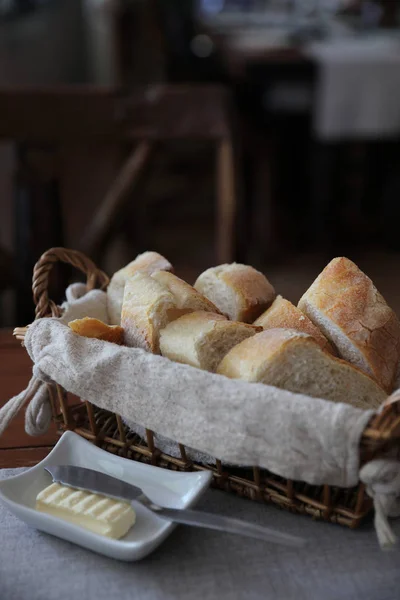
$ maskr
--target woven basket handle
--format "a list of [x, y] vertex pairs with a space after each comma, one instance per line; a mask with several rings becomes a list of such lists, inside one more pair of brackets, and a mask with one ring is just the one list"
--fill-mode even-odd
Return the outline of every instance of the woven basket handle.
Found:
[[39, 259], [34, 268], [32, 285], [34, 302], [36, 306], [35, 311], [35, 317], [36, 319], [48, 316], [58, 317], [62, 314], [60, 308], [50, 299], [48, 294], [49, 276], [54, 264], [58, 262], [63, 262], [69, 264], [78, 269], [86, 275], [86, 285], [89, 290], [96, 288], [103, 289], [108, 285], [109, 279], [107, 275], [102, 271], [86, 256], [82, 253], [74, 250], [58, 247], [47, 250]]

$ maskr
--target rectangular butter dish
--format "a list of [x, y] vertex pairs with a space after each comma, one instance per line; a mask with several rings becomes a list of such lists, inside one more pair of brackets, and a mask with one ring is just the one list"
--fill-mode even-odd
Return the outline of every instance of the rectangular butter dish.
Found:
[[119, 457], [100, 449], [73, 432], [68, 431], [63, 434], [55, 447], [42, 462], [21, 474], [0, 482], [0, 499], [12, 513], [33, 527], [91, 550], [112, 558], [127, 561], [135, 561], [145, 557], [161, 544], [177, 525], [158, 517], [136, 502], [134, 508], [137, 515], [136, 523], [124, 538], [117, 540], [107, 538], [47, 514], [36, 511], [34, 507], [37, 494], [51, 483], [51, 476], [44, 470], [44, 466], [67, 464], [94, 469], [138, 486], [156, 503], [171, 508], [187, 508], [193, 505], [209, 486], [212, 475], [207, 471], [186, 473], [170, 471]]

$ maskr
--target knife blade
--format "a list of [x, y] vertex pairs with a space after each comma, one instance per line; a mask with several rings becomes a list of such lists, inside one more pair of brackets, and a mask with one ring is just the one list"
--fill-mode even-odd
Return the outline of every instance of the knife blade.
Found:
[[45, 467], [45, 469], [52, 477], [54, 482], [61, 483], [80, 490], [87, 491], [111, 497], [117, 499], [122, 499], [131, 502], [137, 499], [143, 493], [141, 488], [125, 482], [119, 479], [95, 470], [86, 468], [69, 465], [62, 465], [58, 466]]
[[139, 487], [95, 470], [70, 465], [46, 466], [45, 470], [52, 476], [54, 482], [60, 483], [77, 489], [91, 492], [130, 502], [136, 501], [161, 518], [175, 522], [188, 525], [212, 529], [254, 538], [291, 547], [302, 547], [307, 543], [304, 539], [269, 528], [254, 524], [241, 520], [212, 513], [188, 509], [173, 509], [160, 506], [156, 504], [144, 494], [143, 490]]

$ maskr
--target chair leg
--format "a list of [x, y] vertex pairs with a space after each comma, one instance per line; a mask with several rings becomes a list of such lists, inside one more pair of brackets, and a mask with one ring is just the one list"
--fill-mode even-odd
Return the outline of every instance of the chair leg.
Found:
[[149, 142], [143, 140], [130, 155], [123, 165], [101, 204], [98, 208], [90, 225], [83, 238], [82, 246], [85, 252], [95, 260], [103, 248], [108, 238], [113, 226], [115, 220], [118, 216], [120, 210], [148, 164], [151, 156], [153, 145]]
[[217, 232], [216, 247], [217, 259], [219, 263], [233, 262], [235, 253], [235, 226], [237, 205], [234, 163], [234, 153], [231, 138], [224, 138], [218, 143], [217, 150]]

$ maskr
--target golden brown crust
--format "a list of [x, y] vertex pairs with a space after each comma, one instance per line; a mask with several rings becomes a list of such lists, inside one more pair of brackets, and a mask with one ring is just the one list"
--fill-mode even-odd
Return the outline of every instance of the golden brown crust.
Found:
[[218, 308], [209, 300], [192, 286], [172, 273], [170, 272], [160, 270], [152, 274], [152, 277], [167, 288], [174, 296], [177, 302], [177, 310], [182, 309], [183, 310], [193, 308], [199, 311], [205, 311], [213, 313], [221, 314]]
[[139, 255], [130, 263], [115, 273], [112, 277], [107, 290], [107, 297], [109, 317], [111, 323], [120, 325], [121, 319], [121, 314], [125, 283], [138, 272], [144, 272], [150, 274], [156, 271], [165, 270], [172, 271], [173, 267], [165, 257], [156, 252], [148, 251]]
[[135, 274], [126, 282], [121, 317], [121, 323], [125, 330], [124, 340], [126, 345], [132, 347], [138, 347], [152, 353], [159, 354], [159, 330], [169, 322], [169, 312], [176, 308], [174, 296], [169, 290], [146, 272], [141, 271]]
[[112, 277], [122, 275], [125, 281], [137, 272], [141, 270], [150, 274], [154, 272], [164, 270], [171, 271], [174, 269], [167, 259], [158, 253], [153, 251], [147, 251], [135, 257], [135, 260], [130, 263], [116, 273]]
[[123, 343], [124, 333], [124, 329], [119, 326], [110, 326], [95, 318], [86, 317], [81, 319], [76, 319], [68, 323], [68, 326], [76, 333], [82, 336], [90, 338], [94, 338], [110, 342], [121, 345]]
[[371, 369], [371, 373], [376, 380], [387, 392], [391, 392], [400, 356], [400, 323], [394, 312], [387, 304], [372, 282], [353, 262], [346, 258], [340, 257], [331, 261], [300, 300], [299, 304], [300, 310], [305, 302], [312, 304], [330, 320], [340, 328], [343, 333], [360, 352]]
[[260, 326], [264, 329], [280, 328], [296, 330], [311, 335], [317, 342], [321, 348], [335, 355], [336, 353], [333, 347], [327, 339], [322, 333], [301, 310], [296, 307], [289, 301], [278, 295], [272, 304], [254, 323], [254, 325]]
[[[369, 404], [365, 407], [365, 397], [362, 401], [362, 408], [379, 406], [386, 396], [384, 390], [377, 384], [375, 380], [356, 367], [341, 359], [333, 356], [326, 351], [321, 349], [314, 338], [307, 334], [293, 330], [279, 328], [266, 330], [243, 341], [230, 350], [222, 360], [217, 369], [217, 373], [232, 378], [244, 379], [252, 382], [262, 381], [266, 366], [268, 367], [280, 360], [279, 371], [285, 373], [285, 346], [298, 346], [302, 350], [312, 345], [326, 360], [326, 367], [333, 368], [344, 368], [352, 376], [360, 377], [359, 381], [368, 386], [368, 391], [371, 396], [368, 400]], [[295, 378], [289, 387], [283, 386], [284, 389], [292, 389], [297, 386]], [[350, 401], [343, 397], [340, 401]], [[314, 380], [318, 381], [317, 373]], [[310, 367], [310, 374], [313, 368]]]
[[232, 320], [251, 323], [271, 304], [275, 297], [275, 290], [263, 274], [250, 266], [236, 263], [224, 264], [206, 270], [198, 277], [194, 285], [195, 289], [204, 295], [215, 304], [222, 313]]
[[291, 340], [296, 340], [313, 339], [309, 336], [294, 330], [276, 328], [263, 331], [245, 340], [233, 348], [222, 360], [216, 372], [231, 378], [239, 378], [243, 361], [256, 373], [260, 365], [272, 360], [273, 356], [282, 351], [283, 347]]
[[275, 297], [275, 291], [273, 287], [262, 273], [250, 266], [234, 263], [220, 272], [219, 276], [224, 282], [235, 290], [241, 299], [241, 307], [240, 314], [237, 315], [237, 320], [251, 323], [269, 306]]
[[196, 311], [181, 317], [168, 325], [160, 332], [160, 342], [161, 354], [172, 360], [199, 368], [214, 372], [222, 358], [232, 347], [248, 337], [254, 335], [262, 329], [251, 325], [228, 320], [224, 315], [201, 311]]

